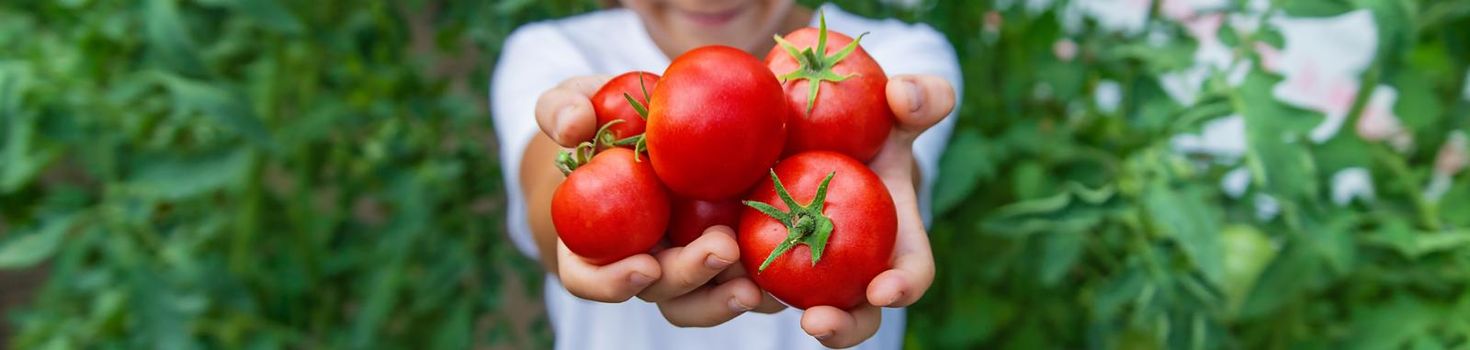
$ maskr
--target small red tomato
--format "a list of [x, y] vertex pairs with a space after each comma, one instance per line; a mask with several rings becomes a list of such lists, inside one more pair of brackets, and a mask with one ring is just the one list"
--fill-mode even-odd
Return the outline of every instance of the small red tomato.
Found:
[[611, 148], [596, 154], [585, 164], [575, 167], [554, 192], [551, 205], [552, 221], [559, 237], [571, 251], [595, 264], [606, 264], [634, 255], [647, 252], [657, 244], [665, 231], [669, 216], [668, 195], [647, 161], [634, 161], [634, 151], [623, 148]]
[[766, 55], [766, 63], [770, 70], [782, 80], [787, 103], [792, 113], [787, 122], [788, 135], [784, 154], [788, 155], [813, 150], [828, 150], [843, 153], [865, 163], [876, 155], [888, 136], [895, 119], [887, 101], [886, 88], [888, 80], [882, 68], [858, 43], [862, 36], [855, 40], [841, 33], [827, 30], [824, 18], [820, 28], [802, 28], [776, 39], [779, 44]]
[[[609, 80], [593, 95], [591, 99], [598, 126], [606, 125], [614, 120], [623, 120], [612, 126], [608, 129], [615, 139], [622, 139], [643, 134], [645, 127], [646, 107], [649, 101], [648, 95], [656, 86], [659, 76], [651, 72], [634, 71], [619, 75]], [[637, 108], [629, 102], [629, 96], [639, 104]], [[638, 108], [645, 108], [642, 112]]]
[[788, 112], [779, 82], [761, 62], [746, 52], [726, 46], [704, 46], [690, 51], [674, 59], [663, 75], [651, 98], [645, 138], [649, 157], [658, 176], [671, 191], [681, 197], [706, 200], [734, 199], [743, 195], [779, 158], [786, 137], [785, 124]]
[[783, 160], [772, 171], [771, 178], [757, 185], [745, 203], [749, 206], [742, 214], [738, 236], [742, 264], [759, 287], [791, 306], [802, 309], [823, 305], [849, 309], [864, 303], [867, 286], [878, 274], [889, 268], [897, 232], [897, 216], [894, 202], [880, 178], [862, 163], [843, 154], [827, 151], [811, 151], [797, 154]]
[[712, 226], [723, 225], [732, 229], [736, 228], [743, 207], [739, 201], [732, 200], [724, 201], [710, 201], [674, 198], [672, 202], [671, 214], [668, 232], [671, 242], [675, 246], [685, 246], [701, 236], [705, 230]]

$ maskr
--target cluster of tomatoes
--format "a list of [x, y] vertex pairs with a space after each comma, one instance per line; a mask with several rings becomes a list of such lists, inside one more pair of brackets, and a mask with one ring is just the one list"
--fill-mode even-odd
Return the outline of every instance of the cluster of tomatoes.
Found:
[[599, 129], [594, 139], [560, 155], [557, 162], [567, 177], [554, 193], [551, 218], [561, 240], [572, 251], [591, 262], [603, 265], [655, 249], [666, 235], [673, 246], [689, 244], [714, 224], [736, 228], [742, 264], [759, 287], [791, 306], [803, 309], [820, 305], [851, 308], [863, 303], [867, 284], [889, 266], [897, 229], [896, 207], [883, 182], [865, 164], [879, 153], [895, 120], [884, 93], [888, 79], [878, 64], [851, 37], [826, 30], [824, 20], [821, 28], [803, 28], [780, 38], [763, 62], [746, 52], [722, 45], [697, 48], [675, 58], [661, 77], [649, 72], [629, 72], [611, 79], [591, 98]]

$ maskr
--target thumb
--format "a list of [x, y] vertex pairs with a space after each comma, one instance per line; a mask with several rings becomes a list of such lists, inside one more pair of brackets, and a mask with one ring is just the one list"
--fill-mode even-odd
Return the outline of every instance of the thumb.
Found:
[[895, 135], [905, 141], [912, 142], [920, 134], [946, 117], [953, 109], [956, 97], [952, 85], [945, 79], [931, 75], [898, 75], [890, 78], [886, 88], [887, 100], [896, 118]]

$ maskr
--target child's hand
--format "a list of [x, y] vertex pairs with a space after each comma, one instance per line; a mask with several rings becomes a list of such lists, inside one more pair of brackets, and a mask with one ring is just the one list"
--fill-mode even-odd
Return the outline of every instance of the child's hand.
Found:
[[[583, 299], [605, 302], [623, 302], [634, 296], [658, 304], [665, 317], [673, 324], [681, 326], [711, 326], [720, 324], [752, 309], [770, 312], [779, 310], [778, 303], [761, 292], [738, 268], [739, 252], [731, 228], [716, 225], [687, 246], [664, 249], [653, 254], [639, 254], [607, 265], [599, 266], [588, 263], [557, 241], [556, 256], [556, 269], [564, 287], [572, 294]], [[609, 76], [588, 76], [569, 79], [541, 95], [535, 108], [537, 121], [544, 134], [562, 147], [572, 147], [593, 137], [596, 121], [590, 98], [607, 80]]]
[[886, 89], [889, 104], [895, 114], [897, 122], [884, 147], [869, 165], [884, 181], [898, 209], [898, 231], [893, 260], [893, 268], [879, 274], [867, 287], [868, 304], [849, 311], [827, 306], [819, 306], [805, 310], [801, 322], [801, 327], [827, 347], [840, 348], [854, 346], [873, 336], [880, 326], [880, 307], [904, 307], [916, 302], [931, 285], [935, 270], [928, 238], [918, 207], [916, 192], [916, 165], [912, 150], [913, 143], [921, 133], [939, 122], [951, 112], [955, 103], [955, 92], [949, 82], [936, 76], [918, 75], [891, 76]]

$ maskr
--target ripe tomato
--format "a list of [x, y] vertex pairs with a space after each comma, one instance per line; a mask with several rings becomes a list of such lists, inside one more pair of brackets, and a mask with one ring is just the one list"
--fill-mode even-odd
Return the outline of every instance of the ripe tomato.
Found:
[[744, 194], [779, 157], [786, 137], [785, 124], [788, 112], [779, 82], [759, 60], [745, 52], [726, 46], [707, 46], [692, 50], [674, 59], [660, 80], [651, 99], [645, 137], [648, 153], [655, 171], [672, 192], [682, 197], [707, 200], [735, 199]]
[[894, 202], [880, 178], [862, 163], [850, 157], [830, 151], [813, 151], [796, 154], [778, 163], [769, 179], [757, 185], [745, 203], [749, 206], [742, 214], [738, 236], [742, 264], [759, 287], [791, 306], [802, 309], [820, 305], [849, 309], [864, 303], [867, 285], [880, 273], [889, 268], [897, 231], [897, 216]]
[[630, 96], [642, 106], [648, 106], [648, 95], [656, 86], [659, 76], [653, 73], [638, 71], [621, 74], [609, 80], [592, 96], [591, 100], [598, 126], [603, 126], [614, 120], [624, 121], [616, 124], [609, 128], [611, 135], [616, 139], [622, 139], [642, 134], [645, 128], [645, 113], [641, 113], [627, 100]]
[[782, 38], [777, 36], [778, 45], [766, 55], [766, 63], [771, 71], [783, 81], [787, 103], [792, 113], [787, 122], [788, 134], [785, 154], [789, 155], [811, 150], [828, 150], [843, 153], [864, 162], [871, 160], [881, 148], [891, 129], [895, 118], [887, 102], [886, 87], [888, 80], [882, 68], [858, 44], [862, 36], [855, 40], [841, 33], [827, 31], [824, 18], [820, 28], [805, 28], [794, 31]]
[[570, 250], [595, 264], [606, 264], [637, 254], [647, 252], [657, 244], [665, 231], [669, 216], [668, 194], [657, 178], [648, 161], [635, 161], [633, 151], [623, 148], [610, 148], [592, 156], [589, 161], [573, 170], [554, 192], [551, 205], [552, 221], [560, 238]]
[[739, 217], [743, 207], [739, 201], [732, 200], [724, 201], [710, 201], [674, 198], [671, 204], [671, 214], [668, 232], [671, 242], [675, 246], [685, 246], [701, 236], [705, 230], [712, 226], [723, 225], [735, 229], [739, 221]]

